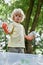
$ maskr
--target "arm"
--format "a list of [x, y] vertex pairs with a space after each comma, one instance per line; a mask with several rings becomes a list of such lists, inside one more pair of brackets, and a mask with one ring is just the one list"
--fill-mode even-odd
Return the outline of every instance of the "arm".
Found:
[[26, 40], [32, 41], [35, 37], [34, 36], [26, 35], [25, 34], [25, 39], [28, 39]]
[[3, 23], [2, 26], [3, 29], [6, 34], [8, 34], [9, 33], [7, 23]]
[[9, 26], [7, 23], [3, 23], [2, 26], [3, 29], [6, 34], [11, 34], [12, 32], [12, 28], [13, 28], [11, 24]]
[[31, 34], [27, 35], [25, 34], [25, 30], [23, 26], [24, 38], [30, 41], [32, 41], [35, 37], [35, 35], [29, 35]]

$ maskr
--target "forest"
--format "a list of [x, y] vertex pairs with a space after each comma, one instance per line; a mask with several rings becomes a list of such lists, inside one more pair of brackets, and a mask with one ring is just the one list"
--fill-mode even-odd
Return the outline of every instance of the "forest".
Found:
[[30, 32], [35, 31], [37, 36], [34, 40], [30, 41], [27, 41], [25, 38], [25, 53], [27, 53], [32, 54], [30, 53], [35, 54], [43, 54], [43, 0], [0, 0], [0, 49], [6, 50], [7, 52], [7, 42], [8, 40], [6, 35], [3, 31], [1, 27], [1, 22], [5, 22], [3, 21], [8, 22], [9, 22], [8, 18], [11, 16], [11, 12], [16, 8], [21, 8], [24, 12], [26, 16], [25, 20], [21, 23], [24, 27], [25, 29], [25, 33], [28, 35]]

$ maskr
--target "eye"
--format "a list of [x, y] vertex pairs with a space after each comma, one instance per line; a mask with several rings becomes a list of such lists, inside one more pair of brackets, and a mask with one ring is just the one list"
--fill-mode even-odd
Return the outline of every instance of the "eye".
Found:
[[17, 15], [16, 16], [17, 18]]
[[21, 17], [20, 15], [19, 17]]
[[19, 17], [21, 17], [20, 14]]

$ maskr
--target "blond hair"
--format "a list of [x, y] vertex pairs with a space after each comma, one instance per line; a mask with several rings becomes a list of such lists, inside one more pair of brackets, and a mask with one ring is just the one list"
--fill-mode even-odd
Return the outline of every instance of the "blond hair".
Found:
[[14, 9], [11, 15], [12, 21], [13, 19], [14, 14], [19, 13], [21, 13], [22, 17], [21, 22], [24, 21], [25, 15], [22, 9], [18, 8]]

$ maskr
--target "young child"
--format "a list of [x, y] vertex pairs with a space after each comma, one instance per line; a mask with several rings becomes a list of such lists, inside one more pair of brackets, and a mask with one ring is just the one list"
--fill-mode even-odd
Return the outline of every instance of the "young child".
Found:
[[25, 37], [27, 40], [31, 40], [35, 37], [31, 36], [27, 36], [25, 33], [25, 31], [23, 25], [19, 24], [24, 20], [25, 16], [24, 11], [23, 13], [22, 9], [18, 8], [19, 9], [14, 9], [14, 10], [11, 15], [11, 20], [9, 20], [13, 22], [9, 24], [3, 23], [2, 26], [3, 30], [4, 28], [5, 33], [10, 35], [10, 38], [8, 42], [8, 51], [10, 52], [23, 53], [24, 53], [25, 43]]

